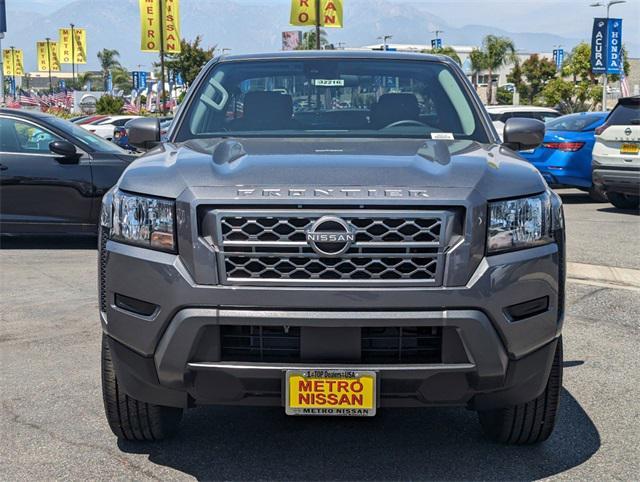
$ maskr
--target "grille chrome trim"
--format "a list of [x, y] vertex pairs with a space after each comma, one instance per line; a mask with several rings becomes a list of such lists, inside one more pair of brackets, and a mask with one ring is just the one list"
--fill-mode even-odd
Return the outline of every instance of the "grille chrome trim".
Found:
[[[252, 285], [333, 285], [378, 286], [382, 284], [434, 286], [442, 285], [444, 256], [450, 237], [449, 229], [454, 215], [453, 211], [409, 209], [405, 210], [352, 209], [246, 209], [213, 209], [207, 212], [207, 228], [202, 233], [217, 253], [220, 280], [221, 284]], [[306, 241], [305, 230], [322, 216], [338, 216], [349, 224], [356, 235], [356, 240], [345, 254], [336, 257], [323, 257], [314, 252]]]

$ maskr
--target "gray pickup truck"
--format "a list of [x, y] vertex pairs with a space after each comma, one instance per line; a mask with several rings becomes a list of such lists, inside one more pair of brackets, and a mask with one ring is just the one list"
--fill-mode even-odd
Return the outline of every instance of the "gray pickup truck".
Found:
[[129, 166], [102, 203], [99, 263], [99, 306], [103, 332], [102, 377], [106, 416], [115, 435], [126, 440], [158, 440], [176, 431], [184, 410], [199, 405], [280, 406], [287, 415], [374, 416], [378, 410], [394, 407], [462, 406], [478, 412], [482, 429], [491, 438], [511, 445], [545, 441], [553, 430], [562, 382], [562, 338], [565, 265], [562, 205], [537, 171], [514, 152], [538, 146], [544, 135], [543, 123], [530, 119], [509, 119], [502, 144], [483, 107], [460, 68], [447, 57], [383, 52], [324, 51], [232, 56], [213, 59], [192, 84], [164, 143], [156, 119], [138, 119], [129, 125], [130, 142], [148, 152]]

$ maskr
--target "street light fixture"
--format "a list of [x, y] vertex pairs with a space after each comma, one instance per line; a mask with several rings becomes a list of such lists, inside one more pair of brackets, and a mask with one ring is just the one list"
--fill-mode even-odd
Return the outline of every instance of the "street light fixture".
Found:
[[384, 35], [376, 38], [379, 39], [383, 40], [383, 50], [386, 51], [388, 50], [387, 44], [387, 40], [389, 40], [393, 38], [393, 36], [391, 35]]
[[[618, 4], [626, 3], [627, 0], [610, 0], [606, 3], [602, 2], [595, 2], [589, 5], [592, 7], [599, 7], [603, 6], [606, 7], [606, 18], [608, 21], [610, 14], [610, 10], [611, 6]], [[606, 104], [607, 98], [607, 75], [605, 72], [603, 79], [602, 109], [603, 112], [606, 112], [607, 108]]]

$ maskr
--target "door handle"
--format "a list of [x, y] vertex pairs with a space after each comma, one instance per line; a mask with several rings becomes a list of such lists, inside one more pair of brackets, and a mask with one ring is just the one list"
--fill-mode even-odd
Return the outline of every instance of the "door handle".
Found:
[[8, 166], [2, 165], [4, 164], [0, 164], [0, 171], [4, 171], [8, 169]]

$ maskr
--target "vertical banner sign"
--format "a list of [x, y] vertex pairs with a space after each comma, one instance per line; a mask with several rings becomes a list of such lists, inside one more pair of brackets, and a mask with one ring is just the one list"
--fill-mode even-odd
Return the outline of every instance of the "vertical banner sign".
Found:
[[179, 20], [179, 0], [162, 0], [163, 11], [161, 16], [160, 12], [158, 0], [139, 0], [139, 6], [141, 22], [141, 50], [147, 52], [160, 52], [160, 23], [162, 20], [162, 26], [164, 45], [164, 49], [166, 53], [180, 53]]
[[37, 44], [37, 58], [38, 70], [42, 72], [49, 71], [56, 72], [60, 72], [60, 63], [58, 59], [58, 47], [57, 42], [50, 41], [48, 46], [46, 41], [39, 41]]
[[564, 59], [564, 50], [562, 49], [554, 49], [553, 52], [553, 59], [557, 70], [560, 70], [562, 66]]
[[181, 49], [179, 30], [179, 0], [163, 0], [163, 22], [164, 46], [165, 52], [172, 53], [180, 53]]
[[2, 51], [3, 71], [4, 76], [13, 76], [13, 61], [12, 52], [9, 48]]
[[320, 26], [327, 28], [343, 28], [343, 0], [296, 0], [292, 0], [291, 7], [290, 24], [298, 26], [316, 26], [316, 2], [320, 1]]
[[72, 64], [72, 49], [71, 28], [59, 28], [58, 54], [58, 58], [61, 64]]
[[139, 77], [139, 72], [137, 71], [133, 71], [132, 74], [132, 78], [133, 88], [134, 90], [138, 90], [140, 88]]
[[431, 41], [431, 45], [432, 49], [441, 49], [442, 47], [442, 39], [438, 38], [436, 39], [432, 39]]
[[591, 48], [591, 66], [593, 74], [619, 74], [623, 66], [622, 55], [622, 19], [617, 19], [594, 18]]
[[82, 28], [74, 28], [74, 42], [75, 64], [86, 64], [87, 62], [86, 30]]

